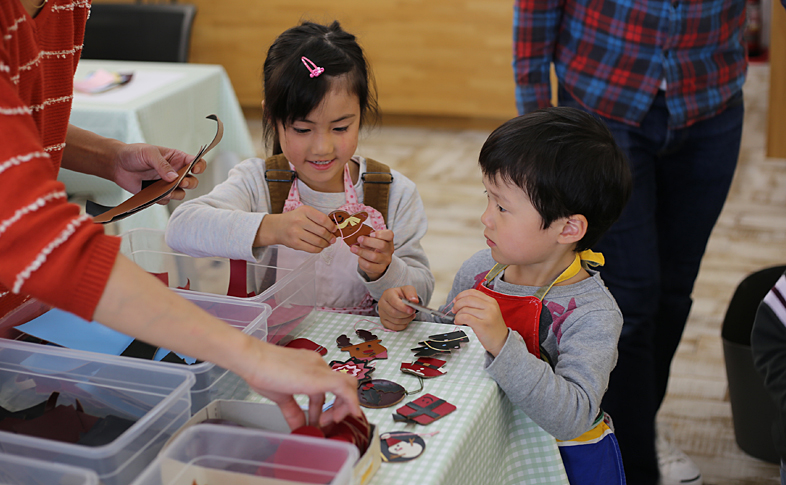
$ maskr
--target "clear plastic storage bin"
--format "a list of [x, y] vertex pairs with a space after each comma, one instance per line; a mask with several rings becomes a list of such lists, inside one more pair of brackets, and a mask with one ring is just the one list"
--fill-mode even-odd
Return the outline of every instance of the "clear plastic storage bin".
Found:
[[0, 453], [0, 485], [35, 485], [39, 484], [68, 485], [98, 485], [99, 481], [95, 472], [87, 469], [38, 460], [19, 456]]
[[260, 263], [250, 263], [217, 257], [206, 257], [196, 258], [175, 251], [166, 244], [164, 231], [140, 228], [129, 231], [121, 235], [121, 252], [147, 271], [158, 276], [172, 288], [186, 288], [190, 291], [237, 298], [270, 305], [272, 312], [267, 321], [267, 342], [285, 344], [313, 323], [313, 311], [316, 305], [316, 261], [320, 255], [309, 255], [278, 245], [268, 247], [261, 251], [259, 258]]
[[358, 449], [349, 443], [303, 436], [214, 424], [198, 424], [185, 430], [168, 446], [132, 485], [221, 485], [240, 482], [247, 485], [291, 484], [351, 484], [353, 464], [358, 460]]
[[0, 339], [0, 406], [12, 412], [28, 408], [48, 399], [52, 392], [59, 392], [58, 405], [76, 405], [77, 399], [86, 413], [100, 418], [112, 416], [134, 421], [133, 425], [109, 443], [101, 446], [88, 446], [0, 431], [0, 453], [19, 455], [39, 460], [90, 469], [96, 472], [103, 485], [127, 485], [153, 460], [166, 441], [191, 417], [191, 403], [189, 391], [195, 380], [193, 373], [170, 366], [155, 365], [136, 360]]
[[[125, 336], [105, 328], [90, 326], [95, 324], [90, 324], [69, 314], [59, 313], [64, 316], [63, 326], [71, 324], [75, 332], [93, 332], [89, 338], [80, 338], [78, 333], [65, 334], [58, 328], [49, 331], [57, 331], [62, 340], [55, 339], [43, 332], [34, 332], [24, 325], [18, 329], [71, 349], [104, 353], [113, 358], [119, 359], [132, 365], [137, 362], [148, 362], [153, 365], [188, 371], [194, 375], [195, 382], [190, 392], [192, 411], [195, 412], [214, 400], [222, 398], [243, 397], [248, 394], [248, 387], [238, 376], [210, 362], [195, 362], [189, 365], [159, 361], [150, 361], [118, 356], [117, 344], [125, 345], [130, 344], [133, 339], [127, 336], [127, 344], [122, 340]], [[267, 320], [271, 312], [270, 305], [246, 299], [223, 297], [202, 293], [174, 289], [174, 291], [215, 317], [224, 321], [241, 331], [261, 340], [265, 340], [267, 333]], [[107, 339], [107, 347], [99, 346], [97, 341], [103, 338]], [[79, 325], [69, 323], [68, 318], [76, 320]], [[25, 345], [38, 346], [41, 344], [20, 342]], [[56, 321], [50, 320], [49, 326], [56, 325]], [[58, 319], [56, 314], [50, 319]]]

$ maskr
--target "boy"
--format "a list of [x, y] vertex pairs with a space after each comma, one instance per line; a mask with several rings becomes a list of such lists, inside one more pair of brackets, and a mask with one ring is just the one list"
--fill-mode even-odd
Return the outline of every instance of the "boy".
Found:
[[[486, 141], [478, 157], [489, 202], [481, 218], [489, 249], [480, 251], [464, 263], [456, 276], [448, 299], [458, 325], [470, 326], [487, 352], [486, 370], [512, 401], [534, 421], [559, 440], [573, 440], [604, 424], [600, 403], [617, 358], [617, 344], [623, 321], [621, 313], [597, 272], [589, 268], [590, 263], [602, 264], [602, 255], [588, 251], [620, 215], [631, 191], [631, 176], [626, 159], [603, 123], [575, 108], [547, 108], [512, 119], [495, 130]], [[403, 330], [417, 315], [400, 300], [419, 301], [413, 286], [388, 289], [379, 301], [380, 322], [389, 329]], [[624, 483], [619, 459], [607, 470], [616, 468], [613, 482], [607, 476], [597, 483]], [[561, 449], [571, 483], [587, 483], [579, 478], [574, 482], [565, 446]], [[615, 445], [610, 453], [619, 458]]]

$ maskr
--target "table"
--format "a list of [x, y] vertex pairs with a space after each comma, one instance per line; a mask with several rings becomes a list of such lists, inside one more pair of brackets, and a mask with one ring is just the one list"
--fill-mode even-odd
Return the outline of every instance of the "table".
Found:
[[[482, 483], [505, 484], [537, 484], [552, 483], [569, 485], [555, 439], [533, 422], [519, 409], [514, 407], [483, 368], [485, 351], [469, 327], [461, 327], [471, 340], [445, 358], [447, 374], [424, 381], [424, 391], [406, 397], [402, 402], [392, 407], [379, 409], [364, 409], [369, 421], [378, 425], [380, 433], [402, 430], [438, 434], [425, 438], [426, 450], [421, 457], [406, 463], [383, 463], [371, 482], [372, 485], [415, 484], [478, 484]], [[373, 330], [388, 350], [388, 359], [377, 361], [372, 377], [393, 380], [411, 391], [419, 389], [418, 379], [399, 370], [400, 363], [414, 361], [411, 349], [431, 335], [452, 331], [455, 326], [414, 321], [404, 332], [382, 332], [378, 318], [317, 312], [314, 324], [301, 335], [327, 348], [326, 361], [345, 360], [350, 356], [338, 348], [335, 342], [339, 335], [346, 334], [354, 344], [360, 340], [355, 334], [356, 329]], [[425, 393], [430, 393], [457, 406], [456, 411], [426, 426], [393, 422], [391, 415], [395, 410]], [[245, 400], [269, 402], [257, 394], [252, 393]]]
[[[243, 159], [256, 155], [245, 120], [229, 79], [222, 66], [179, 63], [139, 62], [94, 60], [80, 60], [74, 79], [81, 79], [97, 69], [120, 72], [134, 72], [134, 78], [126, 85], [104, 93], [92, 95], [75, 93], [70, 122], [81, 128], [128, 143], [142, 142], [174, 148], [195, 154], [201, 146], [210, 142], [215, 134], [216, 123], [204, 118], [210, 114], [217, 114], [225, 126], [224, 136], [221, 142], [206, 158], [209, 163], [206, 171], [199, 176], [200, 188], [188, 192], [187, 198], [192, 198], [208, 191], [217, 183], [224, 180], [230, 168]], [[61, 169], [59, 179], [65, 183], [69, 194], [83, 194], [101, 204], [114, 206], [132, 195], [110, 182], [99, 178]], [[164, 228], [170, 214], [166, 206], [154, 206], [117, 223], [119, 233], [137, 227]]]

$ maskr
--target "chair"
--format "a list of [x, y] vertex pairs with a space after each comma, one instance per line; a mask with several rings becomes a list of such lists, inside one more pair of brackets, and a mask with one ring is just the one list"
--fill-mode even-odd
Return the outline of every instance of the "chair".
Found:
[[151, 4], [131, 3], [127, 4], [93, 3], [86, 26], [82, 58], [89, 59], [171, 62], [188, 62], [189, 48], [192, 26], [196, 10], [195, 4]]
[[772, 440], [771, 429], [778, 412], [776, 405], [764, 387], [763, 377], [757, 372], [753, 364], [750, 338], [754, 320], [759, 304], [784, 271], [786, 266], [777, 266], [758, 271], [748, 276], [738, 285], [728, 307], [722, 326], [722, 339], [734, 429], [736, 442], [743, 451], [756, 458], [773, 463], [779, 463], [780, 459]]

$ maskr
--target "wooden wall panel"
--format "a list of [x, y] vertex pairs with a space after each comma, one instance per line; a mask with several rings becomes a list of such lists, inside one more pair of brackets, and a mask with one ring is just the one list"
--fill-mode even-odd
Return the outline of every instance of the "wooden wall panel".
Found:
[[267, 48], [279, 33], [305, 19], [325, 23], [337, 18], [347, 30], [357, 35], [368, 56], [376, 77], [381, 111], [394, 114], [504, 118], [515, 116], [514, 82], [511, 68], [513, 0], [388, 0], [381, 2], [357, 0], [220, 0], [189, 0], [198, 7], [192, 39], [191, 62], [223, 64], [229, 74], [241, 104], [247, 107], [257, 107], [261, 99], [261, 68]]
[[773, 10], [770, 49], [770, 61], [771, 65], [770, 78], [769, 110], [767, 147], [767, 157], [786, 158], [786, 11], [780, 1], [773, 0]]

